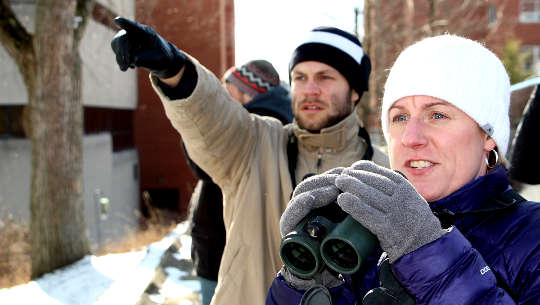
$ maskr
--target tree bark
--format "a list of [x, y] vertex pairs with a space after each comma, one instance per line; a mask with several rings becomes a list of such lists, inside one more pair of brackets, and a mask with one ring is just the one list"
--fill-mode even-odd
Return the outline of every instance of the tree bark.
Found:
[[29, 123], [30, 137], [32, 145], [32, 163], [30, 208], [31, 220], [30, 228], [31, 256], [31, 277], [35, 278], [78, 260], [90, 253], [85, 220], [82, 181], [83, 122], [81, 60], [77, 50], [94, 0], [36, 0], [35, 34], [29, 34], [15, 17], [7, 0], [0, 0], [0, 40], [19, 68], [28, 91]]

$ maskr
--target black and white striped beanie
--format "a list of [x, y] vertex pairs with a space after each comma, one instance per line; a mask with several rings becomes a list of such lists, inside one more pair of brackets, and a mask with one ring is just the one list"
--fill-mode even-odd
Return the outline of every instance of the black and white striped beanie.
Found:
[[351, 34], [334, 27], [317, 27], [310, 32], [307, 38], [294, 50], [289, 66], [289, 75], [296, 64], [306, 61], [315, 61], [324, 63], [332, 67], [341, 73], [347, 80], [351, 88], [353, 89], [361, 96], [364, 91], [368, 91], [368, 82], [371, 69], [371, 65], [370, 60], [357, 37]]

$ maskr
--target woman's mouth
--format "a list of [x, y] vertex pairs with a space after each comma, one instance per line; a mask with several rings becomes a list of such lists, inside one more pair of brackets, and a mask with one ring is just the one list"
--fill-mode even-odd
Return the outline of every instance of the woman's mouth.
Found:
[[432, 162], [424, 160], [415, 160], [413, 161], [409, 161], [408, 166], [414, 169], [423, 169], [432, 166], [433, 164]]

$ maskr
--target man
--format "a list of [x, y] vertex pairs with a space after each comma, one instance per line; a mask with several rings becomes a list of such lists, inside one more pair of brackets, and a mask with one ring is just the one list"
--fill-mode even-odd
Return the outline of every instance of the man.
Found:
[[223, 75], [222, 82], [232, 98], [244, 106], [250, 113], [254, 113], [259, 115], [275, 117], [285, 125], [291, 122], [293, 118], [289, 95], [288, 91], [280, 85], [280, 80], [279, 75], [271, 63], [265, 60], [252, 60], [241, 66], [229, 68]]
[[370, 159], [382, 165], [388, 165], [388, 159], [381, 151], [372, 147], [369, 138], [354, 109], [368, 85], [370, 62], [368, 56], [364, 54], [361, 44], [355, 36], [335, 28], [318, 28], [311, 31], [308, 39], [294, 51], [290, 64], [291, 99], [294, 117], [293, 123], [285, 126], [273, 118], [252, 116], [226, 92], [216, 77], [193, 58], [180, 51], [148, 27], [124, 18], [114, 19], [122, 29], [111, 42], [120, 70], [126, 70], [130, 67], [144, 67], [150, 71], [150, 78], [156, 92], [162, 100], [166, 114], [174, 127], [179, 131], [193, 160], [212, 177], [213, 181], [220, 186], [224, 196], [223, 217], [228, 236], [218, 276], [218, 282], [212, 304], [263, 304], [269, 286], [282, 264], [279, 255], [280, 236], [279, 219], [286, 206], [294, 187], [306, 174], [323, 172], [339, 166], [347, 166], [359, 159]]
[[[209, 176], [192, 161], [184, 149], [187, 160], [194, 174], [199, 180], [191, 198], [191, 232], [192, 242], [191, 255], [196, 273], [199, 278], [201, 289], [202, 305], [210, 304], [217, 282], [220, 263], [225, 244], [226, 234], [223, 219], [222, 192]], [[241, 104], [251, 113], [273, 117], [281, 121], [284, 125], [290, 123], [293, 118], [288, 91], [280, 85], [279, 75], [271, 63], [265, 60], [254, 60], [238, 67], [232, 67], [225, 72], [222, 79], [223, 84], [233, 99]]]
[[521, 191], [525, 185], [536, 185], [540, 184], [540, 178], [538, 174], [540, 170], [540, 162], [536, 159], [540, 150], [540, 144], [537, 139], [537, 135], [540, 125], [540, 85], [537, 85], [533, 91], [527, 104], [524, 110], [513, 141], [509, 174], [513, 183], [513, 187]]

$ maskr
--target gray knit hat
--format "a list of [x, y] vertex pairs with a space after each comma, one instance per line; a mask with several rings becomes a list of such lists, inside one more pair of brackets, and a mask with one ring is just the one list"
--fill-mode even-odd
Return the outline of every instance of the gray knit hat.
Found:
[[280, 83], [279, 75], [271, 63], [265, 60], [253, 60], [239, 67], [231, 67], [224, 75], [225, 81], [234, 84], [241, 91], [253, 97], [265, 92], [273, 87], [278, 86]]

